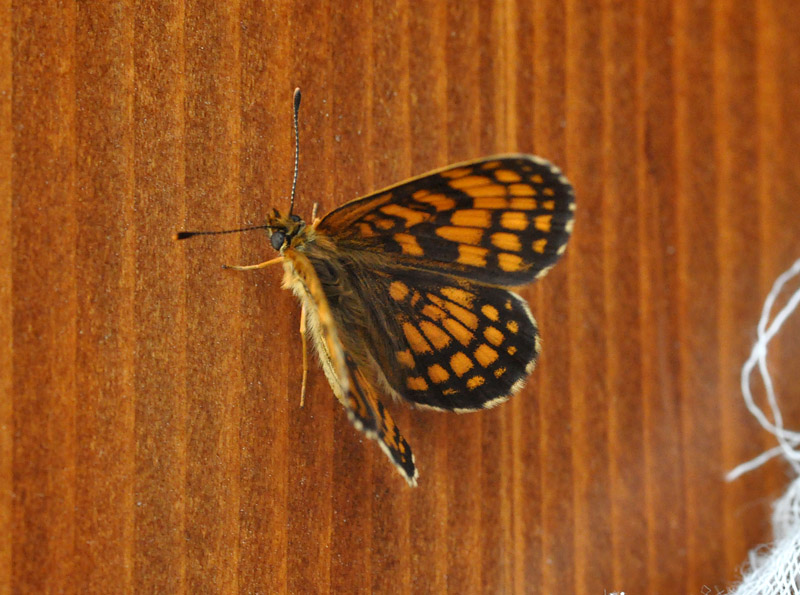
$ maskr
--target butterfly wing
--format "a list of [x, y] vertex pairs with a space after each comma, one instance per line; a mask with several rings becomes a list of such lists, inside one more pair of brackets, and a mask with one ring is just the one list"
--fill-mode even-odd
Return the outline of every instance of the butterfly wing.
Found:
[[349, 278], [339, 281], [346, 288], [347, 299], [340, 299], [337, 315], [349, 320], [346, 341], [367, 347], [363, 361], [372, 363], [375, 373], [394, 395], [420, 405], [444, 410], [467, 411], [492, 407], [518, 392], [533, 369], [539, 350], [538, 328], [525, 300], [507, 289], [441, 274], [389, 265], [385, 268], [363, 267], [345, 266]]
[[351, 358], [347, 358], [351, 389], [348, 394], [346, 407], [351, 421], [357, 429], [361, 430], [369, 437], [377, 441], [381, 448], [402, 475], [411, 486], [417, 486], [418, 472], [416, 468], [413, 454], [409, 445], [402, 435], [390, 414], [378, 397], [378, 391], [373, 383], [369, 381], [363, 368], [359, 368]]
[[318, 230], [334, 238], [342, 249], [378, 251], [391, 254], [398, 264], [436, 272], [446, 272], [484, 283], [507, 286], [524, 284], [545, 273], [558, 259], [564, 250], [571, 231], [574, 211], [574, 195], [571, 185], [555, 166], [536, 156], [515, 154], [496, 156], [454, 165], [407, 181], [346, 204], [325, 216], [317, 226]]
[[[305, 303], [309, 329], [323, 368], [333, 391], [346, 410], [348, 417], [357, 429], [378, 442], [382, 449], [410, 485], [416, 486], [418, 476], [412, 451], [388, 411], [379, 400], [374, 381], [370, 380], [363, 364], [356, 361], [356, 354], [362, 352], [357, 347], [347, 351], [344, 346], [352, 343], [351, 334], [343, 323], [342, 314], [349, 312], [339, 307], [331, 308], [330, 298], [338, 305], [338, 298], [330, 289], [330, 283], [327, 291], [317, 272], [316, 268], [330, 275], [325, 263], [317, 260], [317, 267], [301, 252], [289, 248], [284, 254], [291, 264], [291, 273], [288, 277], [288, 284]], [[333, 266], [337, 262], [328, 260], [327, 264]]]

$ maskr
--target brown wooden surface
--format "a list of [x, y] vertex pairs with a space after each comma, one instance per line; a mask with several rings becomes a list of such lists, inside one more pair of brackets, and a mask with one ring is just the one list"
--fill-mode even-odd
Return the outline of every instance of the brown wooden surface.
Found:
[[[695, 593], [733, 581], [749, 547], [768, 539], [770, 504], [786, 484], [785, 468], [776, 461], [730, 485], [722, 480], [727, 469], [773, 445], [741, 405], [737, 375], [755, 337], [755, 323], [772, 280], [800, 255], [800, 15], [794, 0], [448, 2], [298, 3], [257, 1], [3, 2], [0, 7], [0, 583], [1, 592], [340, 592]], [[307, 217], [315, 200], [326, 210], [360, 194], [449, 162], [504, 151], [536, 152], [560, 164], [576, 186], [578, 215], [568, 255], [545, 280], [523, 291], [541, 325], [545, 351], [530, 383], [512, 402], [489, 412], [460, 416], [393, 408], [422, 470], [419, 489], [409, 489], [376, 447], [353, 430], [316, 365], [311, 371], [305, 409], [300, 409], [299, 308], [273, 268], [249, 274], [221, 271], [220, 263], [253, 263], [271, 255], [262, 233], [176, 244], [170, 237], [177, 228], [215, 228], [262, 222], [271, 205], [286, 209], [292, 167], [291, 92], [302, 86], [299, 212]], [[790, 421], [800, 422], [797, 375], [800, 323], [794, 320], [770, 361]]]

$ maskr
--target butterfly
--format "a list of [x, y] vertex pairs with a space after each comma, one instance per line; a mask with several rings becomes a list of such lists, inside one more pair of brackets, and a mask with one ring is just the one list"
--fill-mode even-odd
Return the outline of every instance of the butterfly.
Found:
[[283, 286], [300, 298], [303, 351], [301, 402], [305, 391], [307, 368], [306, 335], [310, 335], [328, 382], [355, 427], [376, 441], [410, 486], [417, 485], [418, 473], [412, 451], [381, 399], [386, 396], [425, 408], [462, 412], [491, 408], [518, 392], [533, 369], [540, 350], [539, 330], [526, 301], [509, 289], [543, 277], [564, 252], [572, 230], [575, 205], [573, 188], [558, 168], [542, 158], [524, 154], [498, 155], [451, 165], [402, 182], [347, 203], [308, 223], [292, 212], [297, 179], [299, 147], [298, 120], [300, 89], [294, 95], [295, 171], [288, 215], [273, 209], [265, 225], [235, 230], [177, 233], [176, 239], [265, 228], [278, 257], [259, 264], [227, 268], [250, 270], [281, 263], [283, 267]]

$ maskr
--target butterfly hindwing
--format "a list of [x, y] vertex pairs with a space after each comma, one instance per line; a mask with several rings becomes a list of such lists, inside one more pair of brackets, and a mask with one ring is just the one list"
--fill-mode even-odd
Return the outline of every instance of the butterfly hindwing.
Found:
[[572, 229], [574, 199], [572, 187], [558, 169], [547, 161], [528, 155], [502, 155], [451, 166], [402, 183], [344, 205], [328, 214], [318, 225], [318, 230], [334, 237], [342, 248], [366, 249], [390, 254], [399, 264], [457, 275], [485, 283], [500, 285], [517, 285], [527, 283], [548, 270], [562, 254]]
[[[539, 347], [537, 327], [525, 301], [509, 290], [430, 272], [391, 267], [380, 270], [359, 270], [348, 285], [356, 300], [366, 305], [360, 309], [362, 342], [369, 346], [370, 359], [396, 395], [419, 405], [447, 410], [464, 411], [492, 407], [518, 391], [535, 365]], [[349, 333], [355, 332], [356, 324], [350, 324]]]
[[369, 437], [377, 441], [385, 453], [410, 485], [416, 486], [418, 474], [415, 466], [414, 457], [410, 447], [402, 435], [390, 414], [378, 397], [378, 392], [373, 384], [366, 377], [363, 371], [348, 357], [347, 361], [350, 377], [350, 390], [346, 398], [348, 414], [352, 423]]

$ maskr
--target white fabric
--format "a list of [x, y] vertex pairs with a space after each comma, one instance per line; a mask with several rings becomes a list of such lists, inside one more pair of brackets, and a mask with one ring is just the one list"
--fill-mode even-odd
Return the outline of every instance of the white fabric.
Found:
[[[773, 306], [788, 282], [800, 275], [800, 259], [777, 279], [766, 299], [757, 328], [757, 340], [741, 372], [741, 389], [747, 407], [764, 429], [776, 437], [778, 446], [737, 467], [727, 475], [728, 482], [756, 468], [777, 455], [783, 455], [792, 467], [797, 475], [783, 496], [776, 502], [772, 522], [774, 540], [770, 545], [754, 547], [744, 568], [741, 582], [728, 592], [733, 595], [800, 595], [800, 433], [784, 429], [782, 417], [766, 361], [769, 344], [800, 303], [800, 288], [796, 289], [784, 306], [770, 322]], [[750, 378], [756, 367], [761, 375], [772, 421], [768, 417], [764, 410], [756, 404], [750, 386]]]

